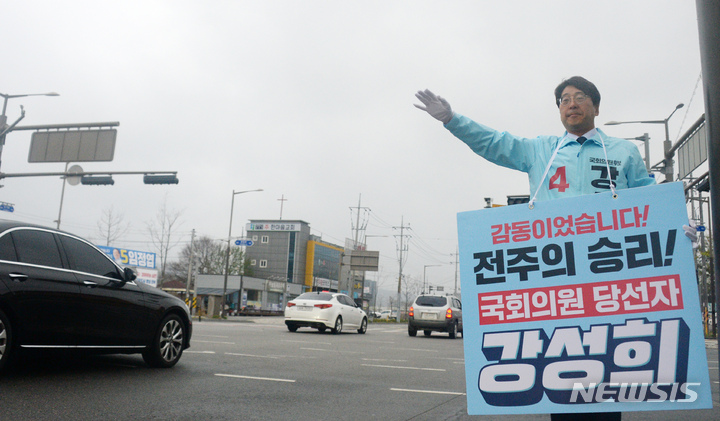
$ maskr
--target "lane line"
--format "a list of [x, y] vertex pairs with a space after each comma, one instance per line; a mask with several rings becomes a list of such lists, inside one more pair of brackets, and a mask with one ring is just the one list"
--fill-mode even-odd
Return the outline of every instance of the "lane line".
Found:
[[226, 351], [225, 355], [238, 356], [252, 357], [261, 358], [265, 358], [276, 359], [281, 358], [277, 356], [261, 355], [246, 354], [238, 353], [227, 353]]
[[439, 371], [443, 372], [447, 371], [445, 369], [425, 368], [412, 367], [398, 366], [381, 365], [369, 364], [360, 364], [363, 366], [370, 367], [387, 368], [404, 369], [411, 370], [432, 371]]
[[306, 348], [302, 347], [299, 349], [304, 350], [319, 351], [330, 352], [346, 354], [364, 354], [364, 352], [352, 351], [341, 350], [335, 349], [330, 349], [310, 348]]
[[466, 395], [466, 393], [455, 392], [443, 391], [418, 390], [411, 389], [391, 388], [390, 388], [391, 391], [408, 392], [416, 393], [437, 394], [449, 395], [462, 396]]
[[299, 343], [306, 344], [318, 344], [331, 346], [332, 344], [333, 343], [321, 342], [308, 341], [290, 340], [282, 340], [281, 342]]
[[269, 378], [263, 377], [245, 376], [241, 375], [219, 374], [215, 374], [215, 376], [223, 377], [236, 378], [244, 379], [259, 380], [267, 381], [284, 382], [295, 383], [296, 381], [297, 380], [285, 379]]
[[438, 350], [422, 349], [406, 348], [400, 349], [392, 348], [398, 351], [413, 351], [424, 352], [437, 353], [441, 352]]
[[192, 340], [192, 343], [206, 343], [219, 344], [223, 344], [234, 345], [237, 343], [233, 342], [226, 342], [212, 341], [208, 341]]
[[188, 353], [201, 354], [215, 354], [215, 352], [213, 351], [190, 351], [186, 350], [182, 352], [184, 353]]

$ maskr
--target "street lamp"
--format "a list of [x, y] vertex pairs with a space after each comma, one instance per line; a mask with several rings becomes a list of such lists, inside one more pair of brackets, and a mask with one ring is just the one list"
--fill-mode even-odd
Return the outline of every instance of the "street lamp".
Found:
[[[231, 241], [232, 223], [234, 206], [234, 200], [235, 196], [241, 194], [251, 192], [259, 192], [264, 190], [262, 189], [253, 190], [241, 191], [237, 192], [233, 190], [232, 195], [230, 217], [228, 239], [228, 243], [226, 253], [226, 258], [224, 276], [224, 281], [223, 292], [221, 302], [221, 312], [220, 316], [225, 318], [225, 311], [226, 295], [228, 278], [230, 253]], [[239, 294], [242, 294], [242, 291], [239, 291]]]
[[0, 93], [0, 97], [4, 97], [4, 103], [2, 112], [2, 116], [5, 116], [6, 111], [7, 103], [9, 99], [16, 98], [34, 96], [59, 96], [59, 94], [55, 92], [50, 92], [48, 93], [27, 94], [23, 94], [13, 95]]
[[59, 94], [55, 92], [48, 92], [50, 93], [28, 94], [23, 94], [13, 95], [0, 93], [0, 97], [4, 98], [2, 112], [0, 116], [0, 156], [1, 158], [3, 148], [5, 143], [6, 134], [24, 117], [24, 110], [21, 117], [11, 126], [6, 125], [7, 121], [6, 111], [8, 100], [13, 98], [17, 98], [33, 96], [59, 96]]
[[644, 148], [645, 152], [644, 159], [648, 173], [650, 173], [651, 170], [649, 153], [649, 142], [650, 138], [648, 133], [644, 133], [643, 136], [640, 136], [632, 138], [625, 138], [623, 139], [630, 140], [635, 140], [642, 141], [644, 144]]
[[663, 124], [665, 128], [664, 155], [664, 172], [666, 177], [666, 181], [670, 182], [674, 179], [673, 170], [673, 159], [674, 153], [672, 150], [672, 144], [670, 140], [668, 122], [669, 120], [675, 112], [684, 106], [684, 103], [679, 103], [666, 119], [662, 120], [627, 121], [610, 121], [604, 124], [609, 125], [615, 125], [635, 123], [646, 124]]
[[433, 267], [442, 266], [438, 264], [435, 265], [424, 265], [423, 276], [423, 293], [425, 293], [427, 285], [426, 284], [426, 268], [429, 267]]

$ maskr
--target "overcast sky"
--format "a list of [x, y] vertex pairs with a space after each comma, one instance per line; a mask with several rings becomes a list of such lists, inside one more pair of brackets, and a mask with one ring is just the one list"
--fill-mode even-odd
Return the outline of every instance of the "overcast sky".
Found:
[[[565, 78], [580, 74], [595, 83], [603, 96], [596, 124], [609, 135], [621, 137], [651, 136], [651, 163], [662, 160], [663, 125], [602, 126], [607, 120], [664, 120], [680, 102], [687, 104], [670, 119], [670, 137], [675, 140], [704, 113], [695, 1], [378, 1], [168, 1], [28, 0], [5, 2], [2, 9], [0, 92], [11, 95], [55, 91], [62, 96], [10, 99], [7, 112], [9, 122], [16, 120], [23, 104], [27, 115], [20, 125], [59, 124], [120, 121], [114, 162], [80, 163], [85, 171], [178, 171], [179, 185], [144, 186], [141, 176], [115, 176], [114, 186], [67, 186], [60, 228], [99, 242], [97, 223], [110, 206], [131, 223], [131, 230], [113, 246], [153, 252], [146, 227], [166, 199], [168, 208], [182, 212], [176, 238], [189, 243], [191, 230], [219, 240], [227, 236], [232, 190], [265, 190], [236, 196], [232, 235], [239, 236], [248, 219], [278, 219], [295, 220], [310, 222], [312, 233], [338, 245], [353, 237], [354, 213], [362, 194], [361, 226], [367, 223], [368, 246], [381, 252], [381, 271], [368, 277], [388, 289], [396, 288], [399, 269], [396, 245], [402, 221], [411, 227], [405, 274], [421, 280], [425, 268], [429, 282], [453, 288], [457, 239], [456, 213], [484, 207], [486, 196], [504, 205], [507, 195], [529, 194], [526, 174], [490, 165], [447, 132], [441, 124], [413, 106], [415, 91], [428, 88], [445, 97], [456, 111], [494, 128], [527, 137], [563, 133], [552, 89]], [[55, 227], [63, 182], [59, 177], [4, 179], [0, 200], [15, 204], [15, 211], [0, 216]], [[0, 169], [4, 173], [64, 171], [64, 164], [27, 163], [31, 132], [23, 131], [8, 135]]]

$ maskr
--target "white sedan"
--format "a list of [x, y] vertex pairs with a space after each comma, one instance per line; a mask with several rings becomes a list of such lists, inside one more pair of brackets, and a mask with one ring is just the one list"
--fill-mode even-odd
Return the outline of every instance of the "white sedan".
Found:
[[288, 302], [284, 312], [285, 324], [292, 333], [301, 327], [308, 327], [315, 328], [322, 332], [329, 328], [335, 334], [341, 333], [344, 327], [356, 329], [358, 333], [363, 334], [367, 331], [367, 315], [350, 297], [342, 293], [324, 292], [307, 292]]

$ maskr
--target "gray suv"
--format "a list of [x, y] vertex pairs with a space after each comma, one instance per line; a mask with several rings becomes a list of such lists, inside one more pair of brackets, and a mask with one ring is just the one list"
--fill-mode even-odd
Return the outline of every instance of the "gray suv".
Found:
[[460, 300], [452, 296], [430, 295], [420, 295], [414, 301], [408, 312], [409, 321], [408, 324], [408, 334], [412, 337], [416, 336], [418, 330], [422, 330], [425, 336], [430, 336], [432, 331], [447, 332], [452, 340], [456, 338], [458, 333], [462, 333], [463, 329], [462, 314], [462, 306]]

